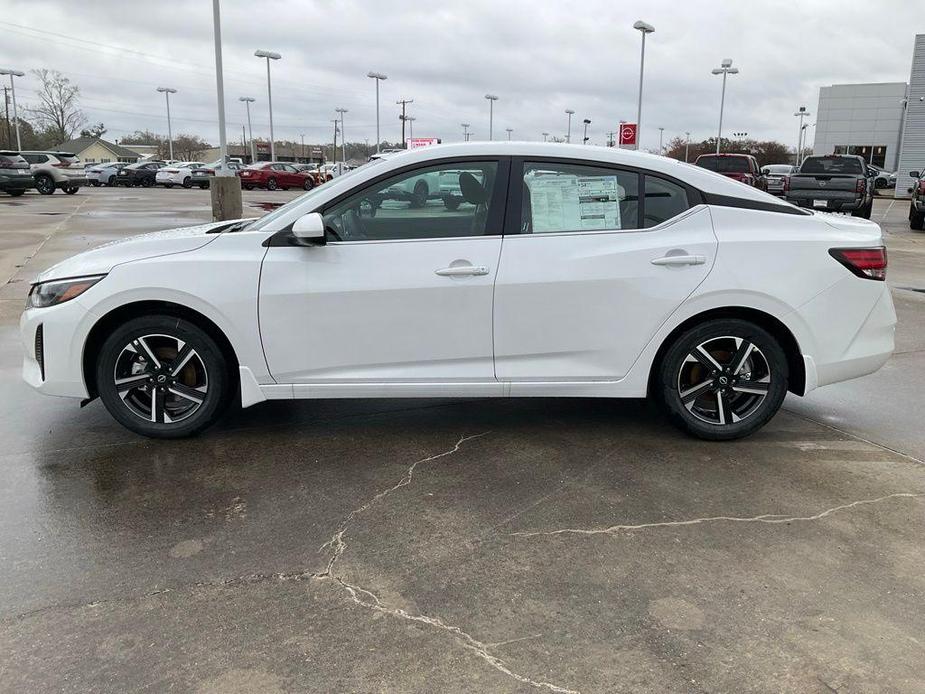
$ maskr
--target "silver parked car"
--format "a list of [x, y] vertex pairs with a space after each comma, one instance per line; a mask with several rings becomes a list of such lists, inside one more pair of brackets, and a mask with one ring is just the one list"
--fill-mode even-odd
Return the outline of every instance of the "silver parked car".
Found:
[[796, 167], [788, 164], [770, 164], [762, 167], [761, 172], [765, 175], [767, 183], [767, 192], [776, 196], [783, 196], [785, 192], [786, 179], [790, 174], [794, 172]]
[[30, 165], [33, 175], [36, 189], [43, 195], [52, 195], [58, 188], [69, 194], [73, 194], [88, 182], [86, 172], [78, 157], [73, 153], [57, 152], [25, 151], [20, 153]]
[[127, 164], [120, 162], [112, 162], [93, 165], [86, 169], [87, 181], [91, 186], [107, 186], [112, 185], [112, 178]]

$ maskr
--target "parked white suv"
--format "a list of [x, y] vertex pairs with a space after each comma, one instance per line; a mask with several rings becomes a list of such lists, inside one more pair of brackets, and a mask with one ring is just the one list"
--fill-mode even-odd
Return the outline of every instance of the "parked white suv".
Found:
[[19, 154], [29, 163], [34, 177], [36, 189], [43, 195], [52, 195], [58, 188], [69, 194], [74, 194], [81, 187], [87, 184], [87, 176], [85, 168], [77, 156], [71, 153], [59, 152], [24, 151]]

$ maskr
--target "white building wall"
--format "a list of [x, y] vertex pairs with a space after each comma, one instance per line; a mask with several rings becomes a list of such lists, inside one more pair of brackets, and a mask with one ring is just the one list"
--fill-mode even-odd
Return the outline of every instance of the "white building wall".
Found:
[[896, 194], [901, 197], [907, 195], [908, 188], [913, 185], [913, 179], [907, 175], [912, 170], [925, 171], [925, 34], [916, 35], [909, 85], [909, 100], [906, 114], [905, 131], [903, 137], [902, 153], [897, 171], [897, 179]]
[[821, 88], [816, 114], [816, 124], [813, 150], [815, 154], [832, 154], [838, 146], [885, 146], [884, 169], [895, 170], [898, 160], [900, 134], [903, 117], [903, 100], [906, 94], [907, 83], [883, 83], [836, 85]]

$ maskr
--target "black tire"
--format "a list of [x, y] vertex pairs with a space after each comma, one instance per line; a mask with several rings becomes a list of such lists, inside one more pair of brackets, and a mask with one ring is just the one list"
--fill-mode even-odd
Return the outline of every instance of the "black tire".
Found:
[[182, 183], [182, 187], [186, 189], [190, 189], [192, 186], [192, 180], [190, 176], [188, 176], [183, 179]]
[[453, 195], [448, 195], [444, 197], [444, 204], [446, 209], [450, 211], [454, 211], [458, 209], [461, 202], [460, 198]]
[[307, 177], [303, 183], [303, 188], [305, 191], [309, 191], [313, 189], [314, 185], [314, 183], [312, 179]]
[[[198, 326], [184, 319], [165, 315], [151, 315], [131, 319], [114, 330], [103, 343], [96, 362], [96, 383], [100, 397], [110, 414], [121, 424], [135, 433], [154, 438], [180, 438], [198, 433], [216, 421], [230, 401], [234, 382], [228, 363], [216, 342]], [[192, 354], [175, 376], [171, 375], [171, 366], [181, 349], [179, 340], [191, 349]], [[125, 399], [120, 394], [116, 379], [119, 372], [138, 386], [122, 384]], [[151, 354], [158, 360], [161, 368], [156, 368]]]
[[266, 189], [269, 191], [274, 191], [278, 189], [278, 185], [275, 178], [270, 178], [266, 183]]
[[22, 195], [27, 191], [23, 190], [13, 190], [11, 191], [7, 191], [10, 196], [17, 197]]
[[411, 202], [411, 208], [423, 208], [426, 204], [429, 192], [428, 184], [423, 180], [419, 180], [414, 187]]
[[[788, 389], [789, 375], [786, 356], [780, 344], [767, 331], [747, 321], [738, 319], [719, 319], [708, 321], [687, 331], [676, 338], [657, 366], [653, 387], [659, 403], [674, 424], [691, 435], [708, 440], [728, 440], [748, 436], [764, 426], [779, 410]], [[697, 348], [702, 345], [716, 365]], [[748, 351], [743, 359], [739, 350]]]
[[870, 219], [872, 212], [873, 202], [872, 198], [871, 201], [866, 205], [851, 212], [852, 216], [861, 218]]
[[155, 185], [155, 181], [153, 177], [146, 177], [142, 179], [140, 184], [144, 187], [149, 188], [147, 187], [152, 187]]
[[72, 187], [68, 187], [63, 189], [66, 194], [71, 195], [76, 194], [80, 188], [73, 186]]
[[39, 193], [43, 195], [52, 195], [55, 191], [56, 188], [55, 183], [51, 176], [44, 174], [35, 176], [35, 186]]
[[208, 185], [206, 184], [200, 184], [199, 187], [202, 190], [204, 190], [208, 188]]
[[95, 181], [90, 181], [90, 184], [95, 187], [99, 187], [100, 186], [100, 182], [97, 180], [93, 180]]
[[922, 231], [925, 226], [925, 213], [917, 212], [915, 208], [914, 203], [910, 203], [909, 222], [910, 229]]
[[251, 184], [243, 184], [242, 187], [245, 190], [249, 190], [247, 191], [253, 190], [254, 186]]
[[163, 184], [166, 189], [172, 189], [173, 185], [172, 183], [165, 183]]

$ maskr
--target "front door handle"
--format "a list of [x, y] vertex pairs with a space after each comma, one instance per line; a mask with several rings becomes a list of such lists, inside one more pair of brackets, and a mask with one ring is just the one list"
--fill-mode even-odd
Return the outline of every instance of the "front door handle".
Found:
[[655, 265], [664, 266], [701, 265], [706, 263], [706, 257], [702, 255], [670, 255], [661, 257], [651, 260], [651, 264]]
[[452, 266], [436, 270], [435, 273], [440, 276], [447, 276], [451, 277], [460, 276], [477, 276], [488, 275], [489, 269], [484, 266], [460, 265], [462, 266]]

